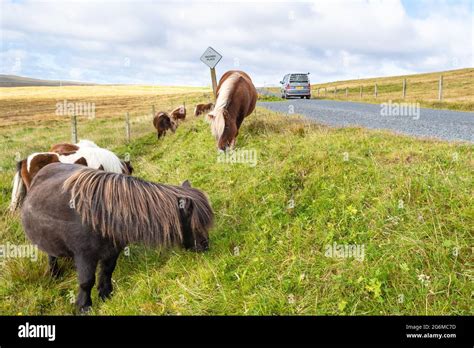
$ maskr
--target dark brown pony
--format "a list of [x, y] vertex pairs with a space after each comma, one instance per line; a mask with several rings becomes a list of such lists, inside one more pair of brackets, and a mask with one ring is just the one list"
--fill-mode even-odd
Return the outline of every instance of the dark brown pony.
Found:
[[186, 109], [184, 105], [182, 105], [178, 107], [171, 111], [170, 115], [171, 119], [175, 121], [184, 120], [186, 117]]
[[214, 110], [207, 116], [211, 123], [211, 130], [217, 142], [218, 149], [224, 151], [228, 148], [234, 149], [240, 127], [245, 117], [251, 114], [255, 108], [257, 97], [257, 91], [250, 78], [245, 72], [233, 70], [227, 72], [221, 77], [217, 89], [217, 98]]
[[73, 257], [77, 269], [79, 285], [79, 291], [76, 302], [77, 310], [85, 311], [92, 305], [91, 292], [94, 285], [97, 265], [101, 265], [98, 286], [99, 296], [104, 299], [110, 296], [112, 291], [111, 277], [119, 255], [126, 245], [133, 243], [143, 243], [147, 245], [159, 247], [170, 247], [177, 245], [196, 251], [208, 250], [209, 244], [208, 232], [213, 222], [213, 211], [204, 193], [191, 187], [187, 181], [181, 186], [163, 185], [145, 181], [131, 176], [101, 171], [73, 164], [53, 163], [41, 169], [32, 182], [31, 188], [22, 207], [21, 218], [25, 233], [32, 242], [49, 255], [50, 272], [54, 277], [59, 275], [57, 257]]
[[165, 135], [168, 130], [170, 130], [174, 133], [177, 127], [177, 123], [169, 117], [169, 115], [165, 112], [159, 112], [154, 116], [153, 123], [154, 126], [157, 131], [157, 137], [158, 139]]
[[194, 116], [196, 116], [196, 117], [201, 115], [212, 110], [214, 106], [214, 104], [213, 103], [209, 103], [205, 104], [203, 103], [199, 103], [201, 104], [197, 104], [194, 111]]

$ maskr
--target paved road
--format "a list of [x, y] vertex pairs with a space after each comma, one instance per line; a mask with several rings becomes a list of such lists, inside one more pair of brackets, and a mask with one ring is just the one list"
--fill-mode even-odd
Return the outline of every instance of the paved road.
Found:
[[[334, 126], [359, 126], [376, 129], [386, 129], [405, 134], [426, 137], [432, 137], [446, 140], [465, 141], [474, 142], [474, 112], [461, 112], [420, 108], [418, 113], [414, 110], [406, 110], [401, 116], [397, 114], [395, 105], [382, 109], [382, 105], [351, 102], [343, 102], [327, 100], [315, 100], [292, 99], [281, 102], [261, 102], [257, 104], [271, 110], [286, 113], [293, 109], [294, 113], [301, 114], [315, 120], [319, 123]], [[388, 111], [385, 116], [382, 111]]]

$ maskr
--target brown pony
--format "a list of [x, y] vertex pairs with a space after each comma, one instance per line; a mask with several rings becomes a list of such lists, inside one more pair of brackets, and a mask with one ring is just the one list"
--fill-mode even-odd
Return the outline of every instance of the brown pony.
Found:
[[218, 149], [224, 151], [228, 148], [234, 149], [237, 136], [241, 125], [245, 117], [251, 114], [255, 108], [257, 97], [257, 92], [250, 77], [243, 71], [232, 70], [225, 73], [220, 80], [217, 89], [217, 95], [216, 104], [213, 111], [208, 114], [208, 118], [211, 122], [211, 130], [217, 142]]
[[171, 111], [171, 119], [175, 120], [173, 121], [184, 120], [186, 117], [186, 109], [184, 105], [182, 105], [178, 107]]
[[167, 131], [168, 130], [170, 130], [174, 133], [177, 127], [177, 123], [169, 117], [169, 115], [165, 112], [159, 112], [154, 116], [153, 123], [154, 126], [157, 131], [157, 137], [158, 139], [165, 135]]
[[205, 104], [201, 103], [202, 104], [197, 104], [194, 111], [194, 116], [196, 116], [196, 117], [201, 115], [212, 110], [214, 106], [214, 104], [212, 103]]

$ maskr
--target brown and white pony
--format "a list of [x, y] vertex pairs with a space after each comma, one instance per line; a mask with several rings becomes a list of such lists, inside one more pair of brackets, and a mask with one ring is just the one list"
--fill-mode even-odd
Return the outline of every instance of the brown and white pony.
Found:
[[199, 103], [201, 104], [197, 104], [194, 110], [194, 116], [200, 116], [200, 115], [210, 111], [213, 109], [214, 105], [213, 103], [209, 103], [205, 104], [203, 103]]
[[177, 122], [179, 120], [184, 120], [186, 117], [186, 109], [184, 105], [182, 105], [178, 107], [171, 111], [170, 115], [173, 120]]
[[154, 126], [157, 131], [157, 137], [158, 139], [165, 135], [167, 131], [168, 130], [170, 130], [174, 133], [177, 127], [177, 123], [169, 117], [169, 115], [165, 112], [159, 112], [154, 116], [153, 123]]
[[30, 154], [27, 158], [17, 162], [16, 171], [13, 181], [12, 198], [11, 197], [10, 211], [16, 210], [21, 204], [29, 189], [33, 179], [40, 169], [51, 163], [59, 162], [73, 164], [79, 164], [96, 169], [101, 169], [108, 172], [121, 173], [131, 175], [133, 169], [129, 162], [122, 161], [112, 152], [106, 149], [99, 147], [91, 141], [84, 140], [76, 144], [68, 144], [66, 143], [54, 145], [50, 148], [54, 151]]
[[208, 114], [208, 119], [211, 123], [211, 130], [217, 142], [218, 149], [224, 151], [228, 148], [234, 149], [239, 129], [245, 117], [251, 114], [255, 108], [257, 97], [257, 92], [250, 77], [243, 71], [232, 70], [225, 73], [220, 80], [217, 89], [217, 97], [215, 106], [213, 111]]

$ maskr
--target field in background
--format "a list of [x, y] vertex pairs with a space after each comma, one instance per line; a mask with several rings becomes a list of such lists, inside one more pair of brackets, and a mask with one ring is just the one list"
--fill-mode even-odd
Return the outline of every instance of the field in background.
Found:
[[202, 97], [207, 100], [211, 97], [211, 92], [208, 88], [202, 87], [137, 86], [74, 86], [52, 87], [17, 87], [0, 89], [0, 125], [27, 123], [31, 124], [35, 121], [53, 120], [62, 121], [65, 117], [56, 115], [56, 103], [71, 102], [94, 103], [96, 115], [98, 118], [124, 116], [127, 111], [134, 115], [150, 112], [151, 105], [160, 106], [169, 110], [187, 101], [191, 102], [193, 98]]
[[[474, 111], [474, 69], [472, 68], [458, 70], [421, 74], [342, 81], [318, 84], [317, 81], [318, 77], [311, 75], [312, 87], [312, 98], [352, 101], [375, 103], [382, 103], [391, 100], [394, 102], [419, 102], [422, 107], [469, 111]], [[438, 83], [440, 75], [443, 75], [443, 98], [441, 102], [438, 99]], [[402, 93], [403, 79], [407, 79], [406, 97], [402, 99]], [[377, 83], [378, 95], [376, 99], [374, 95], [375, 87], [375, 83]], [[270, 90], [276, 93], [280, 93], [278, 88], [271, 88]], [[362, 99], [360, 96], [360, 88], [362, 85]], [[348, 90], [348, 94], [346, 98], [346, 87]]]
[[[474, 162], [472, 145], [419, 139], [357, 128], [332, 129], [308, 123], [296, 116], [288, 117], [260, 108], [244, 122], [237, 144], [238, 149], [257, 151], [257, 165], [218, 163], [214, 139], [202, 118], [189, 117], [174, 133], [157, 142], [149, 111], [153, 104], [157, 110], [172, 108], [186, 98], [189, 114], [195, 103], [207, 101], [210, 93], [202, 90], [160, 94], [145, 87], [135, 95], [134, 89], [97, 92], [81, 86], [77, 95], [69, 88], [57, 91], [36, 89], [35, 97], [12, 91], [8, 99], [3, 94], [0, 136], [0, 244], [28, 244], [17, 214], [9, 214], [8, 207], [16, 157], [47, 149], [51, 144], [70, 140], [69, 119], [46, 112], [32, 122], [26, 117], [4, 124], [4, 113], [11, 115], [14, 111], [4, 107], [36, 109], [56, 100], [97, 100], [99, 107], [96, 119], [79, 118], [79, 137], [90, 139], [124, 157], [128, 154], [139, 178], [176, 185], [188, 178], [195, 187], [207, 191], [216, 214], [216, 222], [211, 234], [211, 249], [208, 253], [197, 254], [180, 250], [162, 251], [132, 245], [129, 256], [121, 255], [113, 277], [115, 290], [112, 300], [101, 302], [93, 290], [93, 314], [311, 314], [384, 315], [391, 314], [472, 315], [474, 191], [472, 177]], [[42, 252], [37, 263], [24, 258], [9, 258], [0, 263], [0, 314], [71, 314], [77, 287], [76, 274], [70, 261], [61, 260], [65, 275], [57, 281], [47, 276], [47, 258]], [[364, 246], [365, 259], [327, 257], [324, 247], [335, 244]], [[132, 141], [126, 145], [123, 113], [131, 111]]]

